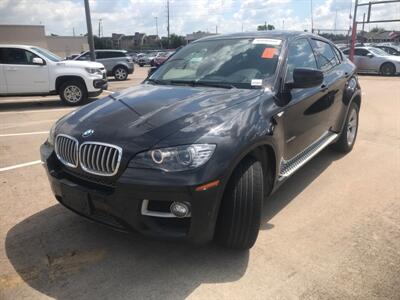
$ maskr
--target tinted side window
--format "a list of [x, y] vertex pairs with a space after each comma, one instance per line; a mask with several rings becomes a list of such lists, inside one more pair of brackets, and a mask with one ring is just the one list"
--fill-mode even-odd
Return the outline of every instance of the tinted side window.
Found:
[[333, 47], [334, 50], [336, 54], [338, 59], [339, 59], [339, 62], [343, 61], [343, 57], [341, 51], [335, 47]]
[[34, 57], [38, 57], [38, 56], [29, 51], [23, 49], [15, 48], [3, 48], [1, 52], [1, 63], [6, 64], [22, 64], [26, 65], [31, 64]]
[[358, 56], [365, 56], [370, 52], [365, 49], [355, 49], [355, 55]]
[[317, 65], [313, 51], [307, 39], [298, 39], [293, 42], [289, 45], [288, 52], [287, 67], [286, 82], [293, 82], [293, 70], [296, 68], [308, 68], [317, 69]]
[[107, 58], [107, 52], [100, 51], [96, 51], [96, 59], [102, 59]]
[[116, 51], [114, 52], [110, 52], [110, 57], [112, 58], [121, 57], [125, 57], [125, 53], [123, 52]]
[[328, 43], [318, 40], [313, 40], [313, 47], [316, 53], [318, 66], [321, 71], [328, 71], [339, 63], [338, 59], [335, 54], [332, 48]]

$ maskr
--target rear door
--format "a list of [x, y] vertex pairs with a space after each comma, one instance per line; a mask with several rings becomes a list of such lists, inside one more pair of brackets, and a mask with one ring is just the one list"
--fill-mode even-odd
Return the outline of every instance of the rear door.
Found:
[[315, 107], [311, 108], [314, 111], [319, 113], [321, 125], [323, 124], [325, 132], [335, 127], [340, 114], [342, 113], [341, 109], [343, 104], [343, 94], [347, 80], [350, 74], [348, 72], [342, 64], [342, 57], [340, 52], [334, 46], [327, 42], [317, 39], [312, 39], [312, 46], [316, 55], [318, 67], [324, 74], [324, 81], [322, 86], [327, 92]]
[[25, 93], [45, 93], [49, 92], [49, 77], [47, 64], [43, 65], [32, 64], [32, 59], [39, 56], [27, 50], [19, 48], [3, 48], [3, 71], [7, 87], [8, 93], [22, 94]]
[[[289, 160], [302, 151], [319, 138], [326, 132], [326, 124], [321, 116], [322, 113], [320, 108], [325, 96], [327, 95], [328, 91], [320, 86], [301, 89], [291, 89], [291, 99], [285, 109], [284, 113], [281, 117], [284, 123], [285, 137], [285, 142], [284, 159]], [[308, 38], [300, 38], [293, 41], [289, 44], [288, 49], [285, 83], [289, 83], [293, 82], [293, 70], [296, 68], [305, 68], [318, 69], [316, 59], [312, 48]]]

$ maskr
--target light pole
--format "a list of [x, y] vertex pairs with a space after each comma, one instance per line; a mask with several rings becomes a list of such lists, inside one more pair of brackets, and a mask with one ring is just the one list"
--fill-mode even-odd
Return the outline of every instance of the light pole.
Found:
[[158, 28], [158, 17], [154, 17], [155, 21], [156, 29], [156, 35], [158, 36], [159, 35]]
[[86, 19], [87, 27], [87, 35], [90, 52], [90, 59], [91, 61], [95, 61], [94, 42], [92, 28], [91, 20], [89, 3], [88, 0], [84, 0], [85, 8]]

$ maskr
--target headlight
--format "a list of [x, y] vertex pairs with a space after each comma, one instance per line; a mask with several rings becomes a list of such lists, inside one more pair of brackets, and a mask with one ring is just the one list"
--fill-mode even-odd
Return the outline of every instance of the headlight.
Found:
[[101, 69], [97, 68], [85, 68], [86, 71], [90, 74], [97, 74], [102, 75], [102, 73]]
[[181, 171], [193, 169], [204, 165], [211, 157], [217, 145], [209, 144], [195, 144], [189, 145], [172, 147], [152, 150], [138, 154], [130, 163], [130, 167], [145, 168], [149, 168], [162, 170], [168, 172]]
[[47, 141], [50, 145], [54, 146], [55, 130], [55, 128], [57, 124], [57, 122], [53, 124], [49, 132], [49, 135]]

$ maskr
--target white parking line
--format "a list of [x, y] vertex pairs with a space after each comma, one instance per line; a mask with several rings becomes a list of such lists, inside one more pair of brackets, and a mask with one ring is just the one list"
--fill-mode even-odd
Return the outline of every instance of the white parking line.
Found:
[[0, 137], [9, 137], [16, 136], [33, 135], [44, 134], [48, 134], [48, 131], [37, 131], [39, 132], [34, 132], [18, 133], [2, 134], [0, 134]]
[[62, 108], [58, 109], [50, 109], [26, 110], [8, 111], [4, 112], [0, 112], [0, 115], [10, 114], [23, 113], [34, 113], [47, 112], [62, 111], [66, 110], [70, 111], [76, 109], [74, 108]]
[[39, 164], [41, 164], [41, 160], [36, 160], [38, 161], [35, 161], [19, 164], [11, 166], [0, 168], [0, 172], [2, 172], [15, 169], [28, 166]]

